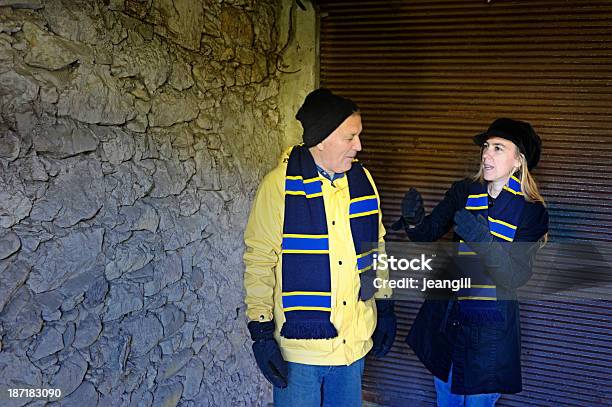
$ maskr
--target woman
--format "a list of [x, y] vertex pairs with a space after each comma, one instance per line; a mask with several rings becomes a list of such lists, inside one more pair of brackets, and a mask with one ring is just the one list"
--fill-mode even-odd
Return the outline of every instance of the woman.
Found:
[[[548, 214], [536, 184], [530, 173], [540, 160], [541, 140], [529, 123], [505, 118], [494, 120], [487, 131], [474, 137], [474, 142], [482, 147], [480, 168], [474, 178], [455, 182], [429, 216], [425, 216], [421, 195], [412, 188], [402, 200], [402, 218], [395, 224], [394, 228], [404, 227], [410, 239], [417, 242], [437, 241], [453, 227], [458, 249], [452, 272], [455, 277], [471, 277], [472, 288], [459, 291], [451, 300], [425, 300], [409, 333], [407, 342], [434, 377], [438, 406], [493, 406], [502, 393], [510, 394], [522, 391], [520, 358], [521, 350], [519, 310], [514, 291], [530, 279], [533, 259], [541, 240], [546, 240], [548, 228]], [[507, 242], [536, 242], [532, 244], [511, 244]]]

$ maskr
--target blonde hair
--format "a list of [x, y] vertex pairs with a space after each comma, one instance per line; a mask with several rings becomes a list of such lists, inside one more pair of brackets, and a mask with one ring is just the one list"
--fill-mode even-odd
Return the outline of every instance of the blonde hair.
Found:
[[[519, 149], [515, 144], [517, 158], [519, 161], [519, 167], [512, 172], [519, 178], [521, 183], [521, 189], [527, 202], [538, 202], [545, 206], [546, 204], [544, 199], [540, 192], [535, 179], [529, 171], [526, 159], [523, 153], [520, 153]], [[480, 183], [484, 183], [483, 164], [481, 158], [480, 163], [479, 171], [472, 177], [473, 181], [479, 181]], [[548, 240], [548, 232], [543, 237], [543, 243], [545, 244]], [[482, 155], [482, 149], [481, 151], [481, 157]]]

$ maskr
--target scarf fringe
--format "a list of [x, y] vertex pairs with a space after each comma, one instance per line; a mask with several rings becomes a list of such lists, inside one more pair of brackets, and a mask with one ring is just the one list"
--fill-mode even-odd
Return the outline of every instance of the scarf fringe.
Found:
[[280, 333], [284, 337], [288, 339], [328, 339], [336, 337], [338, 334], [334, 325], [328, 320], [327, 321], [321, 320], [291, 320], [284, 323]]

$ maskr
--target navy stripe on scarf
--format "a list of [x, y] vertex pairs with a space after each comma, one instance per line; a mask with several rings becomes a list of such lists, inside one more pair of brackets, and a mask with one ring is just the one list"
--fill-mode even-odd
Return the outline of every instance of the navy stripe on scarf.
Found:
[[[457, 264], [461, 278], [470, 278], [472, 283], [470, 288], [461, 288], [457, 294], [461, 319], [465, 321], [480, 324], [492, 321], [499, 321], [504, 320], [497, 306], [497, 287], [485, 269], [480, 259], [468, 244], [461, 240], [458, 246], [458, 255]], [[488, 199], [487, 184], [476, 182], [470, 185], [468, 198], [464, 207], [476, 216], [482, 215], [488, 221], [489, 229], [494, 241], [512, 242], [525, 205], [524, 197], [519, 179], [512, 175], [493, 205], [489, 208]]]
[[[285, 320], [280, 332], [283, 337], [291, 339], [326, 339], [336, 337], [338, 332], [331, 321], [331, 314], [333, 309], [329, 252], [329, 240], [321, 181], [312, 155], [306, 147], [300, 145], [293, 148], [288, 160], [285, 184], [285, 206], [282, 247], [282, 303]], [[358, 258], [358, 267], [362, 273], [372, 271], [372, 256], [375, 250], [364, 250], [378, 240], [378, 226], [379, 204], [372, 186], [362, 166], [354, 162], [347, 174], [351, 202], [348, 207], [352, 238]]]

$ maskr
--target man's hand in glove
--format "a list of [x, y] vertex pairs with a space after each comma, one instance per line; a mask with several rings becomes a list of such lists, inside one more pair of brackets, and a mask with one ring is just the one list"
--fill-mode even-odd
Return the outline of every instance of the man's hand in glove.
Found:
[[275, 326], [273, 321], [263, 322], [251, 321], [248, 325], [249, 331], [254, 342], [252, 346], [254, 354], [258, 367], [268, 381], [275, 386], [281, 388], [287, 387], [288, 370], [287, 363], [282, 356], [278, 345], [273, 336]]
[[375, 357], [383, 357], [388, 353], [392, 346], [396, 335], [397, 323], [394, 311], [394, 300], [376, 300], [377, 312], [377, 324], [372, 338], [373, 340], [373, 347], [371, 351]]
[[403, 228], [411, 228], [419, 225], [423, 220], [425, 215], [422, 196], [415, 188], [411, 188], [406, 193], [401, 204], [402, 214], [399, 220], [390, 226], [394, 230], [399, 230]]

